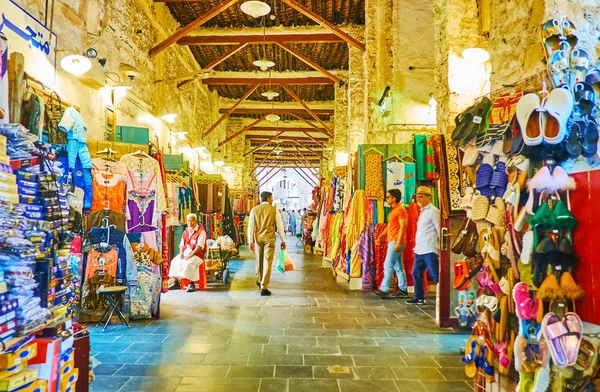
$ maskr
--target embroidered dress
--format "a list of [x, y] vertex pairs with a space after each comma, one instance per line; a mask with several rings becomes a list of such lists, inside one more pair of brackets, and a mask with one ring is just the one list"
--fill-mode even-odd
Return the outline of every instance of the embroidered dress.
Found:
[[365, 157], [365, 193], [367, 198], [377, 200], [383, 200], [384, 198], [382, 164], [381, 154], [367, 154]]
[[116, 276], [117, 272], [118, 257], [118, 253], [114, 248], [107, 252], [100, 252], [94, 249], [91, 249], [88, 254], [85, 277], [86, 280], [90, 278], [96, 271], [102, 271], [112, 276]]
[[122, 157], [120, 161], [122, 163], [128, 168], [134, 170], [139, 177], [140, 172], [147, 175], [153, 174], [159, 178], [154, 188], [156, 199], [155, 211], [158, 213], [166, 210], [166, 201], [164, 187], [163, 185], [162, 172], [159, 162], [155, 159], [151, 157], [134, 154], [127, 154]]
[[160, 254], [146, 244], [131, 244], [134, 251], [138, 274], [138, 282], [137, 286], [131, 289], [130, 302], [131, 306], [130, 315], [132, 319], [151, 318], [153, 314], [157, 314], [162, 284], [161, 273], [162, 275], [162, 265], [163, 260]]
[[127, 226], [129, 232], [142, 232], [155, 231], [157, 226], [157, 215], [155, 214], [156, 200], [157, 176], [152, 173], [142, 173], [130, 171], [127, 177], [128, 200], [127, 201], [127, 215], [128, 219]]
[[92, 170], [92, 187], [93, 191], [91, 212], [107, 208], [116, 211], [121, 212], [125, 211], [126, 191], [127, 186], [125, 181], [121, 176], [110, 173], [111, 172]]

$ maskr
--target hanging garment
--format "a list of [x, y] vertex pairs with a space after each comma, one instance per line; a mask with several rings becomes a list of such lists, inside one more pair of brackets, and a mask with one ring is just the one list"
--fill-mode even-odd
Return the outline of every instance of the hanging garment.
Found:
[[91, 212], [87, 215], [87, 222], [86, 226], [89, 230], [94, 227], [101, 227], [103, 218], [108, 218], [108, 225], [115, 225], [117, 230], [124, 232], [126, 231], [126, 218], [124, 213], [116, 211], [108, 210], [99, 210]]
[[416, 161], [416, 181], [427, 181], [426, 171], [427, 173], [427, 140], [426, 136], [422, 135], [414, 135], [414, 157]]
[[367, 154], [365, 157], [365, 194], [367, 198], [377, 200], [383, 200], [384, 198], [382, 166], [382, 156], [379, 154]]
[[215, 211], [214, 206], [214, 185], [212, 184], [208, 184], [207, 187], [207, 204], [206, 208], [207, 212], [213, 212]]
[[434, 149], [432, 143], [432, 136], [427, 136], [426, 145], [426, 170], [425, 175], [428, 180], [433, 180], [435, 177], [435, 162]]
[[161, 246], [163, 262], [161, 266], [162, 268], [161, 272], [162, 278], [162, 292], [164, 293], [168, 291], [168, 282], [169, 278], [168, 274], [170, 266], [169, 259], [169, 247], [167, 239], [167, 234], [166, 219], [163, 214], [162, 222], [160, 226], [161, 238], [162, 246]]
[[96, 158], [92, 159], [93, 170], [103, 171], [107, 171], [116, 175], [119, 175], [125, 178], [127, 174], [128, 170], [126, 166], [121, 162], [108, 159], [100, 157], [101, 158]]
[[150, 156], [145, 156], [134, 153], [125, 155], [119, 160], [128, 168], [135, 171], [139, 175], [138, 173], [153, 174], [158, 178], [154, 189], [156, 196], [156, 200], [155, 211], [160, 214], [166, 210], [166, 201], [161, 168], [159, 162]]
[[434, 175], [434, 179], [439, 179], [440, 188], [440, 192], [434, 192], [434, 196], [439, 196], [440, 199], [438, 205], [442, 219], [447, 219], [449, 215], [451, 203], [451, 197], [450, 188], [448, 182], [448, 176], [444, 174], [447, 173], [447, 161], [444, 141], [441, 135], [433, 135], [431, 138], [431, 143], [433, 148], [435, 160], [435, 167], [436, 171]]
[[229, 199], [229, 193], [227, 189], [224, 196], [225, 198], [224, 209], [223, 213], [222, 226], [222, 235], [226, 235], [233, 239], [237, 239], [237, 233], [236, 228], [234, 224], [234, 220], [233, 213]]
[[105, 299], [103, 294], [98, 294], [97, 291], [101, 286], [106, 287], [117, 286], [117, 279], [113, 276], [106, 273], [102, 273], [102, 271], [97, 271], [92, 274], [93, 275], [82, 284], [81, 305], [82, 310], [90, 312], [100, 312], [106, 309]]
[[38, 96], [32, 93], [31, 93], [28, 99], [24, 100], [21, 107], [21, 124], [26, 128], [33, 134], [37, 136], [41, 136], [41, 132], [43, 124], [43, 119], [44, 105], [42, 99]]
[[373, 291], [373, 283], [375, 278], [374, 249], [374, 226], [370, 223], [363, 232], [359, 240], [358, 249], [358, 253], [362, 266], [362, 291]]
[[0, 124], [5, 124], [10, 123], [9, 112], [9, 99], [8, 76], [8, 60], [9, 54], [8, 41], [4, 33], [0, 32]]
[[[376, 287], [380, 287], [384, 274], [384, 264], [386, 256], [387, 250], [388, 245], [387, 240], [383, 239], [381, 241], [375, 242], [374, 247], [374, 256], [375, 278]], [[374, 235], [375, 239], [379, 238], [385, 229], [387, 225], [384, 223], [378, 223], [375, 227], [375, 233]]]
[[416, 168], [414, 163], [406, 163], [404, 169], [405, 174], [404, 183], [404, 204], [408, 204], [412, 201], [413, 197], [416, 192], [416, 171], [415, 173]]
[[140, 244], [132, 243], [138, 274], [138, 283], [136, 287], [132, 288], [130, 298], [130, 316], [134, 319], [151, 318], [153, 313], [157, 313], [158, 309], [159, 299], [162, 287], [161, 266], [163, 260], [160, 254], [146, 244]]
[[95, 249], [91, 249], [88, 253], [85, 276], [85, 279], [89, 279], [96, 271], [102, 271], [116, 278], [118, 259], [118, 253], [115, 249], [111, 249], [106, 252], [102, 252]]
[[76, 160], [78, 158], [79, 158], [84, 169], [90, 169], [93, 167], [91, 157], [86, 142], [87, 127], [80, 113], [74, 107], [68, 107], [65, 111], [58, 126], [59, 129], [67, 134], [67, 149], [69, 161], [69, 168], [74, 169]]
[[357, 245], [358, 239], [362, 232], [365, 226], [365, 220], [366, 204], [365, 191], [361, 190], [356, 190], [351, 201], [345, 221], [346, 246], [348, 249], [352, 249]]
[[199, 212], [208, 212], [207, 206], [208, 200], [208, 184], [204, 184], [194, 183], [196, 190], [196, 191], [198, 198], [198, 203], [197, 207]]
[[340, 178], [337, 182], [335, 190], [334, 200], [334, 204], [333, 207], [334, 211], [342, 211], [344, 208], [345, 182], [346, 183], [345, 179], [344, 178]]
[[405, 164], [402, 162], [394, 162], [388, 161], [386, 165], [386, 192], [392, 189], [399, 189], [402, 193], [404, 197], [405, 191]]
[[125, 211], [126, 197], [126, 192], [127, 186], [125, 181], [122, 176], [112, 174], [112, 173], [104, 171], [92, 170], [92, 187], [93, 191], [92, 196], [92, 204], [91, 211], [95, 211], [107, 208], [111, 210], [122, 212]]
[[328, 254], [328, 258], [333, 259], [337, 258], [341, 247], [341, 243], [343, 228], [343, 222], [344, 212], [334, 214], [333, 224], [331, 226], [331, 230], [329, 236], [331, 242], [331, 246]]
[[412, 272], [414, 261], [414, 251], [417, 227], [417, 223], [420, 211], [417, 203], [413, 201], [408, 205], [407, 212], [408, 217], [407, 220], [407, 225], [405, 234], [406, 242], [402, 258], [407, 277], [407, 283], [409, 286], [414, 285], [412, 276]]
[[157, 176], [153, 173], [142, 173], [130, 171], [127, 177], [127, 215], [128, 219], [127, 226], [129, 232], [136, 232], [155, 231], [157, 226], [157, 214], [155, 214], [156, 203]]
[[107, 243], [111, 245], [117, 249], [119, 255], [119, 259], [117, 267], [117, 272], [116, 277], [119, 284], [123, 284], [127, 281], [131, 285], [135, 285], [137, 278], [137, 271], [133, 253], [130, 243], [125, 233], [113, 228], [110, 229], [110, 237], [107, 239], [107, 229], [101, 228], [92, 228], [89, 233], [90, 240], [92, 244]]
[[192, 199], [193, 201], [192, 189], [188, 187], [178, 187], [178, 202], [179, 222], [182, 224], [186, 224], [186, 215], [192, 212]]
[[[159, 151], [156, 151], [152, 156], [158, 164], [159, 169], [158, 173], [156, 173], [162, 186], [160, 189], [162, 189], [162, 195], [165, 199], [165, 209], [166, 207], [166, 196], [167, 198], [166, 189], [166, 182], [167, 180], [166, 171], [163, 158], [163, 154]], [[159, 210], [160, 212], [165, 211], [163, 210]], [[157, 188], [157, 193], [159, 191]]]

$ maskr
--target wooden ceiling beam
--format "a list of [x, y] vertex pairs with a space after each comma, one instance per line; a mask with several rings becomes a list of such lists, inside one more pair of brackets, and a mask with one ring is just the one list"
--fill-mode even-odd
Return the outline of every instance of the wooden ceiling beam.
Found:
[[239, 136], [253, 127], [263, 121], [264, 121], [267, 115], [264, 115], [259, 119], [244, 127], [244, 128], [223, 140], [223, 141], [219, 142], [219, 146], [223, 145]]
[[266, 141], [260, 145], [247, 152], [243, 154], [244, 157], [264, 147], [283, 133], [284, 132], [279, 132], [279, 133], [271, 137]]
[[[293, 169], [303, 180], [307, 182], [310, 186], [315, 187], [317, 186], [315, 182], [313, 181], [309, 181], [310, 177], [308, 177], [308, 178], [303, 175], [302, 172], [295, 167]], [[297, 164], [296, 165], [297, 167]]]
[[333, 137], [326, 129], [320, 128], [314, 124], [304, 118], [303, 117], [296, 114], [291, 114], [299, 120], [305, 123], [311, 127], [312, 127], [313, 130], [318, 131], [324, 134], [329, 137]]
[[295, 128], [291, 127], [287, 128], [283, 127], [258, 126], [257, 126], [254, 126], [247, 131], [272, 131], [295, 132], [299, 132], [303, 133], [312, 132], [322, 132], [322, 130], [320, 129], [316, 129], [312, 127], [297, 127]]
[[286, 45], [287, 44], [277, 43], [280, 47], [305, 63], [310, 66], [319, 71], [325, 75], [330, 79], [340, 86], [342, 86], [346, 83], [340, 79], [336, 76], [325, 69], [307, 57], [297, 52]]
[[269, 153], [269, 154], [262, 159], [249, 173], [250, 174], [251, 174], [261, 165], [270, 157], [277, 148], [279, 146], [275, 146]]
[[203, 138], [207, 136], [211, 133], [220, 125], [222, 121], [230, 115], [240, 104], [258, 88], [258, 85], [252, 85], [248, 91], [225, 113], [203, 134]]
[[249, 44], [265, 44], [288, 43], [343, 43], [346, 41], [332, 33], [309, 34], [291, 34], [287, 33], [264, 35], [260, 32], [255, 34], [237, 35], [222, 35], [200, 36], [185, 36], [176, 42], [180, 45], [186, 45], [190, 46], [197, 45], [232, 45], [244, 43]]
[[245, 77], [235, 78], [226, 78], [212, 77], [214, 78], [202, 79], [203, 84], [212, 85], [244, 85], [253, 84], [270, 85], [268, 84], [277, 85], [285, 84], [296, 85], [318, 85], [333, 84], [332, 79], [327, 77], [293, 77], [279, 81], [275, 78], [270, 80], [268, 77], [255, 77], [249, 78]]
[[199, 18], [178, 30], [172, 35], [149, 50], [149, 56], [152, 57], [161, 52], [186, 35], [190, 32], [196, 29], [214, 17], [235, 4], [239, 2], [239, 0], [228, 0], [221, 4], [216, 6], [206, 13], [199, 17]]
[[[300, 109], [272, 108], [237, 108], [237, 105], [234, 111], [235, 114], [270, 114], [272, 113], [281, 115], [282, 114], [311, 114], [305, 109]], [[333, 115], [336, 111], [333, 109], [311, 109], [312, 112], [317, 115]], [[233, 107], [227, 108], [221, 108], [218, 113], [226, 113], [230, 112]]]
[[280, 172], [283, 168], [284, 167], [279, 167], [279, 169], [272, 175], [267, 180], [259, 182], [259, 187], [267, 183]]
[[325, 129], [327, 134], [331, 137], [333, 137], [333, 132], [316, 114], [316, 113], [311, 110], [302, 99], [289, 88], [289, 86], [283, 85], [282, 86], [286, 91], [289, 94], [299, 103], [305, 108], [305, 109], [316, 121], [320, 123], [323, 128]]
[[329, 29], [332, 33], [345, 40], [348, 44], [353, 46], [365, 53], [366, 48], [365, 45], [353, 37], [319, 15], [312, 11], [306, 8], [294, 0], [282, 0], [283, 2], [312, 20], [321, 26]]
[[[213, 69], [213, 68], [233, 55], [248, 45], [245, 43], [241, 43], [226, 53], [219, 57], [215, 59], [204, 67], [201, 69], [206, 70]], [[177, 86], [179, 88], [195, 80], [195, 76], [194, 78], [183, 81], [178, 83]]]

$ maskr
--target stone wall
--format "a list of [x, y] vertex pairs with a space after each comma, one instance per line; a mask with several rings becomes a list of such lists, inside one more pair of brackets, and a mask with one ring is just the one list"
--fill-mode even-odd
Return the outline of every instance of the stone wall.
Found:
[[[149, 127], [151, 131], [151, 140], [158, 141], [160, 146], [168, 149], [170, 140], [166, 125], [156, 118], [162, 110], [180, 114], [171, 130], [190, 132], [187, 137], [191, 146], [204, 145], [214, 149], [214, 140], [208, 143], [203, 142], [201, 135], [216, 119], [218, 102], [216, 94], [211, 93], [199, 82], [190, 83], [178, 90], [175, 83], [153, 83], [157, 80], [176, 76], [199, 68], [188, 48], [173, 45], [153, 58], [148, 57], [148, 50], [180, 27], [164, 4], [146, 0], [57, 0], [55, 4], [54, 21], [54, 31], [58, 36], [58, 49], [81, 53], [91, 46], [98, 51], [98, 57], [107, 59], [105, 72], [117, 72], [121, 63], [131, 64], [140, 70], [140, 76], [130, 84], [134, 87], [128, 92], [128, 97], [117, 106], [117, 125], [124, 125]], [[105, 138], [105, 114], [99, 91], [83, 83], [72, 75], [65, 72], [58, 65], [56, 90], [65, 99], [79, 106], [89, 129], [88, 140], [101, 140]], [[43, 20], [45, 0], [20, 0], [19, 4], [39, 20]], [[195, 160], [195, 153], [188, 146], [186, 154]], [[65, 56], [66, 52], [58, 52], [58, 62]], [[174, 145], [170, 153], [179, 153]], [[218, 138], [215, 131], [213, 139]], [[110, 78], [117, 79], [111, 73]]]

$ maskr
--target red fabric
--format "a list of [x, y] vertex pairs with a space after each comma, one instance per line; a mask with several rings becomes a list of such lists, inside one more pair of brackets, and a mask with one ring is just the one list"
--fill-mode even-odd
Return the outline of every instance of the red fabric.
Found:
[[[387, 244], [385, 240], [382, 240], [375, 243], [374, 250], [374, 261], [376, 272], [375, 280], [376, 282], [376, 286], [380, 287], [384, 274], [383, 267], [386, 255], [387, 249]], [[386, 227], [386, 223], [378, 223], [375, 227], [375, 238], [379, 238], [379, 237]]]
[[574, 276], [575, 280], [585, 292], [584, 298], [576, 303], [576, 311], [583, 321], [595, 324], [600, 324], [600, 260], [597, 256], [600, 252], [600, 226], [597, 222], [598, 218], [597, 206], [600, 201], [600, 171], [576, 173], [571, 176], [576, 180], [577, 190], [570, 192], [571, 212], [577, 220], [577, 225], [573, 232], [573, 248], [580, 258], [579, 262], [574, 265]]
[[167, 228], [166, 221], [167, 217], [165, 213], [162, 216], [162, 227], [161, 231], [162, 245], [162, 254], [163, 262], [161, 266], [162, 283], [162, 287], [161, 292], [164, 293], [168, 292], [169, 271], [170, 263], [169, 252], [169, 248], [167, 240]]
[[417, 223], [420, 212], [418, 205], [414, 201], [409, 204], [407, 211], [407, 217], [408, 215], [406, 234], [406, 244], [403, 253], [403, 263], [407, 277], [407, 282], [409, 286], [414, 286], [414, 282], [412, 277], [412, 273], [414, 261], [414, 250], [415, 244]]

